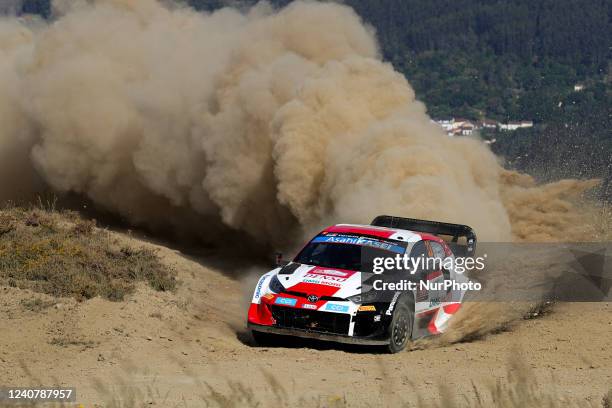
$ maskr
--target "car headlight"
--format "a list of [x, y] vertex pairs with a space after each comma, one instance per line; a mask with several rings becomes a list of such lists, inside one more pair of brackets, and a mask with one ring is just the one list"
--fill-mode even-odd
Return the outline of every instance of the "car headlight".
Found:
[[375, 302], [378, 298], [379, 294], [379, 292], [375, 290], [370, 290], [370, 291], [348, 297], [347, 299], [353, 302], [358, 304], [369, 303]]
[[276, 274], [271, 279], [270, 281], [269, 288], [272, 292], [277, 293], [281, 293], [285, 291], [284, 287], [279, 280]]

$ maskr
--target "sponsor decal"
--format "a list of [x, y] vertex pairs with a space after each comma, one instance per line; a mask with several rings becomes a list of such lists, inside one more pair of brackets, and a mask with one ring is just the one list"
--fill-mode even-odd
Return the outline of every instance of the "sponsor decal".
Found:
[[263, 298], [267, 299], [268, 300], [272, 300], [274, 297], [274, 295], [269, 293], [264, 295], [263, 294]]
[[346, 277], [341, 277], [325, 275], [321, 275], [313, 272], [310, 272], [305, 275], [306, 278], [317, 279], [319, 279], [323, 281], [329, 281], [342, 282], [346, 281]]
[[329, 311], [345, 313], [348, 312], [349, 308], [348, 305], [346, 305], [332, 304], [328, 303], [325, 308], [325, 310]]
[[400, 294], [400, 292], [395, 292], [391, 302], [390, 303], [389, 307], [386, 312], [386, 315], [391, 315], [393, 311], [395, 305]]
[[316, 270], [315, 269], [308, 271], [305, 275], [306, 278], [314, 279], [318, 279], [322, 280], [331, 281], [343, 282], [347, 280], [353, 273], [349, 272], [338, 271], [332, 270]]
[[314, 238], [311, 242], [318, 243], [324, 242], [349, 244], [373, 247], [402, 254], [406, 251], [403, 246], [392, 244], [394, 243], [371, 238], [361, 237], [357, 236], [337, 234], [337, 235], [328, 234], [326, 235], [320, 235]]
[[329, 279], [335, 278], [335, 280], [344, 281], [352, 275], [352, 272], [348, 272], [333, 270], [317, 270], [313, 268], [312, 270], [308, 271], [306, 275], [310, 275], [316, 277], [328, 278]]
[[361, 311], [376, 311], [376, 307], [373, 305], [361, 305], [358, 310]]
[[335, 276], [343, 278], [347, 278], [349, 274], [349, 273], [341, 271], [333, 270], [316, 270], [309, 273], [320, 275], [331, 276]]
[[256, 287], [255, 294], [255, 299], [259, 299], [261, 295], [261, 290], [263, 286], [263, 282], [264, 282], [266, 278], [265, 276], [261, 278], [260, 279]]
[[375, 315], [373, 321], [376, 322], [380, 322], [381, 320], [381, 315]]
[[308, 295], [308, 297], [307, 298], [310, 303], [316, 303], [319, 299], [319, 297], [315, 295]]
[[308, 283], [324, 285], [340, 288], [342, 285], [341, 281], [342, 282], [346, 280], [343, 278], [339, 278], [330, 276], [326, 276], [316, 275], [308, 273], [303, 280], [304, 283]]
[[276, 304], [283, 305], [291, 306], [295, 306], [297, 302], [297, 299], [293, 298], [279, 297], [277, 297], [274, 303]]
[[312, 309], [316, 310], [317, 308], [317, 306], [313, 304], [304, 304], [303, 303], [302, 308], [307, 309]]

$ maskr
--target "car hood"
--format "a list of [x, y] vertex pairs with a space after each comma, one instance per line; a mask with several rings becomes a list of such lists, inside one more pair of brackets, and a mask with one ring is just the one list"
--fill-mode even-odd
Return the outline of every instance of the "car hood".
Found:
[[314, 295], [320, 298], [324, 296], [331, 297], [345, 298], [360, 293], [361, 283], [361, 273], [349, 270], [292, 263], [282, 268], [281, 268], [277, 274], [279, 280], [287, 291], [308, 295]]

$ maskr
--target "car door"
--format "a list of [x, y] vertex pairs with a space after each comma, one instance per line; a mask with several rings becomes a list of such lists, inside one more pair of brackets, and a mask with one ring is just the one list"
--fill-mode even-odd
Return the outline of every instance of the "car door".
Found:
[[[428, 287], [432, 282], [433, 280], [437, 280], [428, 266], [431, 262], [430, 260], [433, 256], [432, 250], [427, 241], [423, 240], [416, 243], [411, 250], [410, 257], [414, 265], [417, 265], [415, 272], [415, 280], [417, 284], [415, 292], [415, 313], [417, 314], [425, 312], [432, 307], [432, 302], [436, 297], [432, 297]], [[439, 274], [441, 280], [441, 274]]]
[[[432, 256], [435, 261], [436, 268], [431, 272], [430, 276], [433, 281], [442, 283], [450, 279], [450, 271], [443, 267], [446, 254], [443, 245], [435, 241], [429, 240], [427, 243], [431, 249]], [[429, 296], [431, 307], [438, 305], [445, 299], [450, 289], [445, 289], [442, 288], [430, 291]]]

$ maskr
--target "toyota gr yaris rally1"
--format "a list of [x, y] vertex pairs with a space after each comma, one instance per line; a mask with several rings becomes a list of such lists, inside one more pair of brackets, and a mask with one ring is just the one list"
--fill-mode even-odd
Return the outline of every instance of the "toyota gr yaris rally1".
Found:
[[[399, 270], [381, 273], [373, 273], [374, 260], [405, 256], [415, 258], [448, 260], [460, 256], [471, 256], [475, 251], [476, 237], [470, 226], [387, 216], [379, 216], [369, 225], [340, 224], [331, 226], [317, 234], [298, 254], [291, 262], [281, 265], [262, 276], [256, 285], [248, 313], [248, 325], [256, 342], [265, 343], [279, 336], [294, 336], [348, 343], [383, 345], [391, 352], [401, 351], [412, 339], [440, 333], [445, 330], [451, 317], [459, 308], [465, 292], [440, 283], [447, 282], [468, 282], [468, 277], [452, 268], [422, 266], [409, 270]], [[402, 283], [415, 282], [408, 290]], [[282, 337], [287, 342], [292, 337]]]

